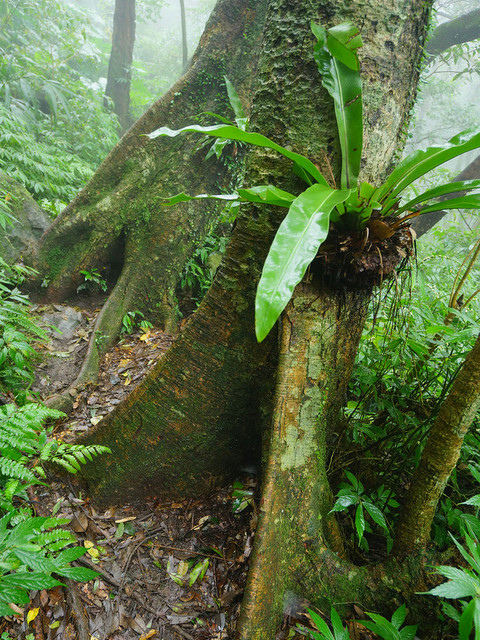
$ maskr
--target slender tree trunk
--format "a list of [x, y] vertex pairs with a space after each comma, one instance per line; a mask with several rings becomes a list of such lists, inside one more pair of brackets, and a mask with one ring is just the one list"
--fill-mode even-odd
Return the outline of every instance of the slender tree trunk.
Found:
[[412, 479], [410, 487], [406, 494], [403, 507], [397, 527], [395, 546], [395, 553], [400, 556], [419, 548], [424, 548], [429, 544], [431, 527], [438, 502], [443, 492], [447, 482], [457, 463], [464, 437], [480, 409], [480, 334], [474, 347], [468, 355], [447, 396], [430, 431], [419, 465]]
[[118, 116], [120, 128], [122, 134], [128, 129], [131, 123], [129, 111], [130, 99], [131, 69], [135, 39], [135, 0], [115, 0], [115, 5], [113, 21], [112, 46], [109, 62], [105, 95], [113, 100], [115, 114]]
[[180, 5], [181, 17], [181, 27], [182, 49], [182, 68], [184, 72], [187, 68], [188, 62], [188, 47], [187, 40], [186, 19], [185, 4], [184, 0], [179, 0]]
[[426, 52], [430, 55], [437, 55], [453, 45], [462, 43], [474, 40], [480, 37], [480, 9], [477, 8], [457, 18], [441, 24], [435, 29], [426, 46]]

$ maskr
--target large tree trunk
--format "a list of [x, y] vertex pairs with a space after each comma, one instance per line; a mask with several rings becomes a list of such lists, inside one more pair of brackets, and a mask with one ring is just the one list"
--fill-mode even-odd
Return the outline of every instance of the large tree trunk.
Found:
[[175, 289], [183, 266], [217, 218], [219, 209], [210, 203], [195, 202], [185, 205], [165, 207], [161, 198], [186, 190], [193, 193], [219, 191], [230, 188], [230, 182], [236, 180], [226, 163], [214, 159], [204, 160], [205, 152], [196, 136], [184, 136], [173, 141], [160, 138], [151, 141], [143, 135], [161, 126], [179, 127], [193, 121], [202, 110], [229, 115], [223, 74], [234, 82], [247, 107], [251, 98], [251, 81], [254, 74], [266, 0], [219, 0], [206, 28], [188, 71], [124, 136], [77, 198], [66, 208], [44, 236], [35, 264], [49, 284], [45, 297], [50, 300], [61, 300], [73, 295], [83, 278], [79, 270], [98, 268], [110, 283], [111, 292], [98, 320], [95, 333], [104, 336], [100, 346], [92, 339], [89, 349], [89, 355], [74, 387], [95, 379], [100, 352], [108, 349], [120, 330], [122, 318], [127, 311], [138, 310], [167, 330], [174, 331], [177, 325]]
[[135, 0], [116, 0], [113, 21], [112, 46], [109, 62], [105, 95], [113, 100], [115, 114], [118, 116], [121, 135], [127, 130], [131, 123], [129, 110], [130, 102], [131, 69], [135, 39]]
[[[90, 441], [109, 443], [114, 453], [88, 468], [87, 475], [98, 497], [105, 501], [137, 495], [142, 491], [187, 491], [196, 486], [198, 492], [206, 486], [200, 479], [211, 473], [221, 478], [236, 471], [231, 459], [217, 443], [224, 437], [227, 442], [242, 441], [244, 430], [257, 410], [250, 394], [264, 374], [260, 366], [268, 346], [256, 346], [253, 332], [253, 301], [255, 288], [265, 256], [279, 222], [279, 211], [251, 208], [241, 215], [222, 267], [205, 301], [166, 356], [129, 398], [98, 425], [89, 437]], [[305, 152], [326, 169], [327, 151], [336, 144], [333, 109], [328, 94], [322, 90], [313, 58], [309, 23], [310, 17], [324, 22], [327, 14], [331, 20], [330, 3], [311, 0], [307, 3], [299, 0], [284, 7], [273, 1], [264, 39], [264, 53], [253, 115], [255, 126], [278, 141]], [[394, 40], [391, 33], [365, 32], [367, 46], [363, 58], [365, 93], [373, 106], [367, 112], [365, 176], [376, 181], [384, 173], [398, 145], [405, 119], [410, 109], [424, 23], [399, 21]], [[295, 189], [297, 184], [288, 162], [258, 152], [251, 155], [246, 184], [273, 183]], [[363, 8], [349, 2], [347, 14], [353, 20], [365, 15]], [[404, 1], [409, 11], [420, 13], [415, 2]], [[382, 77], [390, 77], [389, 90]], [[401, 52], [403, 56], [401, 65], [396, 61]], [[385, 112], [378, 109], [378, 104], [385, 104]], [[390, 46], [379, 46], [386, 39]], [[174, 461], [174, 469], [167, 461]]]

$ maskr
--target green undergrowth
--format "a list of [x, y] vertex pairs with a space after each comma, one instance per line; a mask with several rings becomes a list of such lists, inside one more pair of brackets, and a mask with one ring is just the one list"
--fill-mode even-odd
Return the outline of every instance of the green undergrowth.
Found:
[[42, 0], [17, 2], [13, 0], [0, 0], [0, 169], [25, 186], [39, 203], [54, 216], [74, 197], [117, 141], [117, 119], [104, 106], [103, 88], [98, 81], [100, 54], [93, 41], [93, 27], [87, 16], [72, 5], [54, 0]]
[[[354, 553], [367, 558], [370, 545], [389, 551], [392, 543], [392, 532], [403, 490], [417, 465], [430, 427], [480, 329], [480, 299], [475, 295], [480, 279], [480, 262], [476, 260], [455, 298], [452, 294], [468, 267], [463, 258], [479, 243], [476, 232], [458, 228], [458, 224], [433, 231], [419, 242], [416, 262], [381, 290], [372, 305], [361, 342], [350, 385], [347, 405], [332, 460], [332, 479], [338, 483], [335, 511], [341, 512], [351, 528], [351, 542]], [[472, 507], [460, 504], [478, 492], [478, 483], [471, 470], [480, 464], [479, 419], [465, 439], [461, 460], [440, 504], [432, 533], [435, 541], [442, 549], [450, 543], [449, 532], [459, 535], [466, 520], [480, 533], [480, 524]]]
[[15, 614], [10, 605], [25, 606], [30, 602], [29, 591], [49, 588], [61, 584], [61, 579], [89, 580], [97, 575], [93, 570], [71, 565], [87, 550], [75, 546], [75, 537], [67, 528], [69, 520], [53, 517], [38, 517], [32, 505], [30, 492], [34, 486], [45, 484], [48, 469], [58, 467], [75, 474], [84, 462], [109, 451], [106, 447], [73, 445], [60, 442], [52, 436], [53, 422], [62, 418], [64, 414], [47, 408], [37, 401], [31, 391], [33, 380], [33, 366], [36, 358], [35, 343], [46, 340], [46, 332], [37, 326], [30, 313], [28, 299], [19, 289], [24, 278], [31, 271], [20, 265], [9, 265], [0, 259], [0, 615], [7, 616]]

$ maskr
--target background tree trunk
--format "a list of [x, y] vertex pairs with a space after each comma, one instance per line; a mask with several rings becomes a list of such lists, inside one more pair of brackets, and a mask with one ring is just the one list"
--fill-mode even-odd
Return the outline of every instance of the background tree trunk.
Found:
[[185, 72], [188, 64], [188, 47], [187, 40], [186, 21], [186, 17], [185, 4], [184, 0], [179, 0], [180, 4], [181, 18], [181, 28], [182, 50], [182, 67]]
[[477, 8], [465, 14], [447, 22], [443, 23], [436, 28], [426, 44], [426, 52], [430, 55], [437, 55], [454, 45], [474, 40], [480, 37], [480, 9]]
[[135, 0], [115, 0], [115, 5], [113, 21], [112, 46], [109, 62], [105, 95], [112, 99], [114, 106], [114, 112], [118, 116], [121, 135], [127, 130], [131, 123], [129, 110], [130, 100], [131, 69], [135, 39]]

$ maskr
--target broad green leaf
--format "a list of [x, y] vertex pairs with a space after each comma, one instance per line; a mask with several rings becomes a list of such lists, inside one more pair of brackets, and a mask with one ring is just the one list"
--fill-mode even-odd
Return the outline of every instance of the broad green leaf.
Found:
[[262, 185], [249, 188], [240, 188], [237, 190], [241, 199], [246, 201], [279, 206], [289, 208], [296, 196], [278, 188], [272, 185]]
[[475, 640], [477, 640], [480, 636], [480, 601], [477, 597], [474, 600], [474, 609], [473, 622], [475, 630]]
[[226, 76], [224, 76], [226, 86], [229, 100], [231, 106], [235, 114], [235, 120], [239, 128], [246, 131], [246, 127], [248, 120], [237, 92], [232, 84]]
[[206, 558], [202, 561], [197, 563], [190, 573], [189, 582], [190, 588], [198, 579], [201, 581], [207, 570], [209, 564], [209, 560], [210, 559]]
[[326, 640], [336, 640], [332, 633], [327, 624], [318, 614], [310, 609], [307, 609], [313, 621], [319, 632], [323, 635]]
[[165, 206], [170, 206], [176, 204], [180, 202], [185, 202], [193, 200], [213, 199], [227, 201], [238, 201], [240, 197], [236, 194], [198, 194], [193, 196], [184, 193], [180, 193], [173, 196], [164, 199], [165, 201], [161, 204]]
[[362, 102], [362, 86], [359, 71], [359, 66], [355, 51], [362, 44], [358, 34], [358, 29], [349, 23], [345, 23], [328, 31], [312, 22], [312, 31], [317, 39], [317, 43], [314, 48], [314, 56], [317, 66], [322, 77], [322, 84], [327, 90], [334, 101], [335, 112], [342, 155], [342, 164], [341, 185], [343, 189], [356, 187], [359, 172], [363, 141]]
[[0, 602], [0, 616], [6, 616], [13, 615], [17, 612], [14, 612], [12, 608], [7, 604], [2, 602]]
[[470, 506], [480, 507], [480, 494], [478, 494], [465, 501], [460, 503], [461, 504], [472, 505]]
[[347, 629], [343, 625], [340, 617], [333, 605], [331, 608], [330, 619], [335, 636], [335, 640], [351, 640]]
[[471, 600], [465, 608], [460, 618], [458, 629], [459, 635], [459, 640], [469, 640], [471, 630], [472, 630], [475, 607], [475, 600]]
[[464, 547], [456, 540], [452, 534], [449, 534], [452, 540], [466, 562], [480, 575], [480, 559], [478, 550], [476, 545], [476, 541], [467, 535], [465, 539], [470, 550], [472, 555], [468, 554]]
[[181, 202], [185, 202], [193, 200], [213, 199], [226, 201], [249, 202], [279, 206], [289, 208], [292, 202], [295, 200], [296, 196], [280, 189], [272, 185], [261, 185], [250, 188], [240, 188], [237, 193], [229, 194], [200, 194], [192, 196], [184, 193], [177, 194], [165, 199], [164, 206], [170, 206]]
[[20, 587], [11, 586], [3, 583], [3, 581], [0, 581], [0, 601], [6, 603], [25, 604], [29, 603], [30, 599], [26, 590]]
[[[459, 181], [443, 185], [430, 189], [413, 199], [402, 205], [395, 213], [395, 215], [399, 215], [407, 210], [412, 210], [418, 203], [425, 202], [450, 194], [471, 190], [480, 189], [480, 180], [469, 180], [467, 181]], [[385, 206], [384, 213], [387, 213], [387, 208]]]
[[391, 620], [392, 623], [398, 630], [404, 622], [406, 617], [406, 606], [407, 605], [403, 604], [393, 613]]
[[55, 565], [60, 566], [76, 560], [85, 554], [87, 550], [85, 547], [73, 547], [64, 550], [59, 553], [55, 559]]
[[28, 589], [49, 589], [55, 586], [60, 586], [63, 584], [46, 573], [40, 572], [17, 572], [7, 575], [1, 577], [1, 584], [22, 587]]
[[426, 593], [440, 597], [444, 597], [449, 599], [453, 599], [477, 595], [479, 583], [459, 569], [452, 567], [445, 567], [437, 567], [438, 572], [448, 578], [450, 578], [449, 581], [437, 586]]
[[84, 567], [62, 567], [64, 568], [54, 570], [55, 572], [62, 576], [78, 581], [87, 581], [96, 578], [99, 574], [99, 573], [91, 569]]
[[382, 512], [377, 506], [373, 504], [368, 502], [364, 502], [364, 507], [371, 517], [373, 521], [385, 530], [389, 530], [386, 523], [385, 518]]
[[441, 147], [430, 147], [425, 150], [416, 151], [404, 158], [390, 175], [382, 186], [378, 188], [374, 195], [374, 199], [380, 202], [384, 202], [387, 197], [389, 198], [398, 194], [418, 178], [424, 175], [431, 170], [453, 158], [462, 154], [480, 147], [480, 132], [473, 135], [468, 131], [460, 134], [451, 139], [448, 143]]
[[350, 190], [335, 190], [327, 186], [316, 184], [308, 188], [293, 201], [285, 218], [279, 228], [268, 253], [257, 290], [256, 299], [255, 327], [257, 339], [260, 343], [270, 331], [291, 297], [295, 286], [301, 281], [309, 265], [315, 257], [320, 246], [327, 236], [329, 231], [330, 213], [335, 206], [345, 200], [350, 194]]
[[418, 626], [419, 625], [408, 625], [401, 629], [399, 631], [401, 639], [402, 640], [414, 640]]
[[22, 548], [16, 548], [12, 550], [14, 555], [26, 566], [36, 571], [50, 573], [54, 572], [56, 569], [55, 565], [52, 561], [45, 557], [38, 551], [25, 549], [26, 545]]
[[359, 540], [361, 540], [365, 531], [365, 518], [363, 510], [362, 503], [360, 503], [357, 508], [355, 518], [355, 526]]
[[380, 615], [367, 612], [367, 614], [374, 622], [366, 621], [361, 621], [364, 626], [371, 631], [372, 631], [385, 640], [402, 640], [400, 633], [392, 624], [392, 623]]
[[335, 512], [342, 511], [355, 504], [358, 502], [358, 497], [353, 495], [346, 495], [338, 497], [333, 507], [330, 512]]
[[226, 125], [217, 125], [209, 126], [191, 125], [178, 130], [172, 130], [167, 127], [162, 127], [147, 135], [151, 139], [161, 136], [175, 137], [185, 132], [196, 132], [215, 137], [220, 137], [243, 142], [265, 148], [269, 148], [274, 150], [291, 160], [302, 169], [308, 173], [316, 182], [328, 186], [327, 182], [316, 166], [307, 158], [297, 153], [291, 151], [282, 147], [262, 134], [244, 131], [234, 126]]

